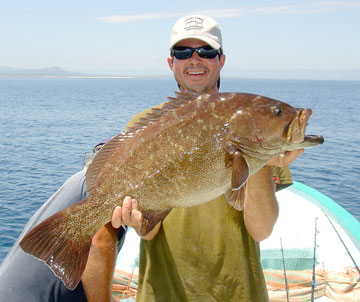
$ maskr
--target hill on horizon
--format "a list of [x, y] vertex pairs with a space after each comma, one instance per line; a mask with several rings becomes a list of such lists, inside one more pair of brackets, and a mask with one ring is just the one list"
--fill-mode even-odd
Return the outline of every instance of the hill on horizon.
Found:
[[48, 67], [40, 69], [20, 69], [7, 66], [0, 66], [0, 76], [4, 76], [17, 77], [23, 76], [25, 77], [27, 76], [32, 77], [40, 76], [38, 77], [52, 76], [56, 77], [77, 76], [88, 76], [84, 73], [80, 73], [76, 72], [68, 71], [56, 66]]
[[[333, 80], [356, 81], [360, 81], [360, 69], [338, 70], [321, 70], [299, 69], [288, 70], [266, 69], [245, 69], [225, 67], [222, 72], [222, 77], [240, 78], [247, 79], [263, 79], [286, 80]], [[95, 73], [91, 74], [80, 72], [75, 72], [69, 71], [57, 66], [48, 67], [39, 69], [33, 69], [15, 68], [7, 66], [0, 66], [0, 77], [82, 77], [136, 77], [167, 77], [172, 75], [168, 72], [163, 72], [159, 70], [146, 70], [128, 71], [124, 70], [117, 72], [112, 72], [108, 74], [104, 73]]]

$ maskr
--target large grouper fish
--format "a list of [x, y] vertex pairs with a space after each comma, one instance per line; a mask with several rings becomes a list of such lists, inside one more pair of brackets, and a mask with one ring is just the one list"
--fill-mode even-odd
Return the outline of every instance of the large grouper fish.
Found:
[[208, 202], [225, 193], [228, 203], [238, 210], [242, 210], [247, 179], [265, 165], [269, 159], [290, 150], [315, 146], [324, 142], [323, 136], [306, 136], [305, 131], [308, 120], [312, 112], [311, 109], [297, 109], [280, 101], [257, 95], [241, 93], [198, 94], [188, 93], [177, 93], [175, 98], [170, 97], [168, 102], [161, 107], [154, 107], [146, 117], [141, 119], [132, 127], [112, 138], [94, 158], [86, 173], [86, 183], [89, 194], [84, 200], [55, 214], [38, 225], [23, 238], [20, 245], [23, 250], [44, 261], [69, 289], [74, 289], [80, 280], [86, 264], [92, 239], [98, 229], [111, 220], [114, 208], [122, 203], [125, 196], [135, 197], [143, 214], [141, 234], [145, 234], [167, 215], [172, 208], [193, 206]]

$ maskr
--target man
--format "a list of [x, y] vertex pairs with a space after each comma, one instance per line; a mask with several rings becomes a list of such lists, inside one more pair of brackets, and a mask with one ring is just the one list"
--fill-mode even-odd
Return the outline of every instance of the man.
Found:
[[[275, 188], [271, 166], [284, 167], [302, 154], [303, 150], [297, 150], [275, 158], [248, 180], [244, 210], [240, 212], [228, 205], [223, 196], [204, 204], [190, 208], [172, 209], [169, 215], [142, 238], [140, 249], [139, 286], [137, 301], [151, 302], [156, 301], [207, 301], [247, 301], [255, 302], [268, 301], [267, 292], [261, 267], [258, 242], [268, 237], [271, 233], [278, 215], [278, 206], [275, 196]], [[173, 73], [181, 91], [191, 91], [209, 93], [217, 93], [220, 79], [220, 72], [226, 60], [223, 53], [221, 32], [217, 23], [211, 18], [204, 16], [188, 16], [178, 20], [173, 27], [170, 44], [171, 55], [168, 59], [168, 64]], [[137, 209], [137, 201], [127, 196], [122, 208], [117, 207], [113, 213], [112, 226], [117, 227], [125, 221], [139, 230], [141, 214]], [[144, 117], [149, 110], [146, 110], [133, 118], [128, 126], [133, 125], [139, 118]]]

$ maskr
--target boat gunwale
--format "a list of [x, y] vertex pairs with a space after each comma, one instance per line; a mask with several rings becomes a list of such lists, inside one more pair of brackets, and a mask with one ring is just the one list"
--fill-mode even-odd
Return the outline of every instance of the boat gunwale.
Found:
[[317, 206], [321, 209], [330, 217], [342, 228], [352, 241], [358, 250], [360, 250], [360, 222], [346, 210], [332, 199], [317, 190], [302, 183], [294, 181], [292, 186], [290, 186], [286, 189], [289, 191], [299, 195], [305, 198]]

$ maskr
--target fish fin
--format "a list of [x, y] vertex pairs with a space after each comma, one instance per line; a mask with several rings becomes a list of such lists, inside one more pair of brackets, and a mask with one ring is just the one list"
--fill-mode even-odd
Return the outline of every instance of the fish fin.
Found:
[[53, 272], [56, 276], [60, 278], [66, 287], [72, 290], [77, 286], [81, 279], [82, 274], [85, 269], [91, 245], [92, 236], [80, 234], [79, 229], [65, 222], [69, 213], [68, 208], [55, 214], [44, 221], [31, 230], [20, 242], [20, 246], [25, 252], [30, 254], [44, 262]]
[[169, 102], [163, 104], [162, 109], [165, 110], [171, 111], [176, 109], [182, 106], [183, 105], [193, 101], [197, 98], [201, 96], [202, 94], [195, 92], [175, 92], [176, 96], [177, 97], [168, 97]]
[[239, 211], [242, 211], [243, 209], [245, 197], [246, 184], [241, 187], [241, 188], [237, 190], [229, 189], [227, 193], [225, 195], [226, 201], [235, 209]]
[[107, 142], [95, 156], [93, 159], [86, 172], [86, 192], [90, 192], [95, 186], [98, 178], [105, 163], [110, 157], [114, 156], [114, 152], [116, 152], [119, 147], [128, 136], [125, 131], [117, 135]]
[[144, 236], [150, 232], [154, 227], [168, 215], [171, 210], [170, 208], [169, 210], [163, 211], [143, 211], [142, 214], [142, 222], [140, 230], [140, 236]]
[[242, 185], [246, 182], [249, 176], [249, 167], [246, 160], [243, 155], [241, 151], [236, 151], [232, 153], [227, 152], [225, 155], [225, 167], [227, 168], [232, 167], [232, 173], [231, 186], [232, 190], [236, 190], [240, 189]]
[[245, 188], [244, 184], [245, 184], [249, 176], [249, 167], [243, 155], [240, 151], [235, 151], [230, 153], [228, 151], [225, 155], [225, 164], [226, 168], [232, 167], [232, 171], [231, 188], [226, 194], [226, 198], [227, 202], [237, 210], [242, 210], [245, 197]]

